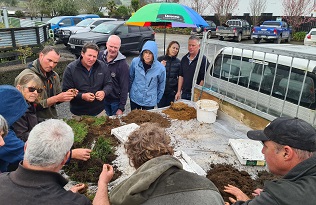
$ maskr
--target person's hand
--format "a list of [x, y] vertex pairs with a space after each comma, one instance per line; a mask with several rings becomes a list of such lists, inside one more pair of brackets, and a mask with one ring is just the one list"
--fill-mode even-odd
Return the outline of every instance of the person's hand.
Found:
[[181, 92], [177, 92], [175, 96], [175, 99], [176, 101], [180, 99], [181, 97]]
[[165, 66], [166, 66], [166, 62], [168, 62], [166, 60], [162, 60], [161, 63], [162, 64]]
[[77, 95], [79, 91], [77, 89], [73, 88], [72, 89], [68, 89], [67, 92], [71, 92], [75, 98], [76, 95], [77, 97]]
[[70, 101], [75, 97], [72, 92], [63, 92], [61, 93], [56, 96], [57, 98], [57, 102], [68, 102]]
[[100, 101], [102, 101], [103, 100], [105, 96], [105, 92], [103, 91], [97, 91], [95, 95], [95, 98]]
[[88, 102], [91, 102], [95, 100], [95, 95], [94, 94], [89, 92], [90, 93], [83, 93], [82, 95], [82, 99]]
[[228, 184], [227, 186], [224, 186], [224, 191], [235, 196], [237, 198], [235, 199], [231, 197], [229, 197], [230, 202], [235, 203], [235, 202], [240, 200], [241, 201], [245, 201], [250, 200], [250, 198], [238, 188], [232, 185]]
[[91, 149], [79, 148], [75, 149], [73, 149], [72, 152], [72, 159], [74, 159], [86, 161], [90, 159], [90, 157]]
[[70, 188], [70, 192], [71, 191], [74, 193], [78, 193], [79, 191], [84, 189], [85, 188], [85, 184], [81, 183], [79, 184], [78, 184]]
[[118, 109], [116, 113], [116, 115], [122, 115], [123, 114], [122, 110]]
[[114, 174], [114, 171], [112, 166], [108, 164], [104, 164], [103, 167], [102, 171], [99, 177], [98, 185], [101, 186], [107, 186], [110, 181], [112, 178]]
[[260, 194], [263, 190], [263, 189], [258, 188], [254, 190], [252, 194], [254, 196], [259, 196]]

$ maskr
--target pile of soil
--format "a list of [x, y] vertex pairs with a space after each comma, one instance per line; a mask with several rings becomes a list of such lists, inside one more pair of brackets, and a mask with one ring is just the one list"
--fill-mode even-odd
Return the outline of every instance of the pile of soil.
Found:
[[157, 123], [160, 126], [164, 128], [167, 128], [171, 126], [171, 122], [167, 119], [165, 118], [161, 115], [157, 113], [146, 111], [148, 110], [141, 110], [135, 109], [137, 110], [132, 110], [128, 115], [124, 116], [121, 118], [123, 122], [127, 123], [125, 124], [135, 123], [139, 125], [140, 125], [147, 122], [153, 123]]
[[[98, 158], [91, 154], [91, 158], [87, 161], [73, 160], [67, 165], [63, 168], [65, 172], [72, 180], [85, 183], [97, 183], [100, 174], [104, 163], [110, 164], [112, 165], [117, 156], [114, 154], [116, 147], [120, 144], [117, 138], [111, 135], [111, 129], [115, 128], [120, 126], [120, 122], [119, 119], [111, 119], [107, 117], [104, 123], [100, 124], [96, 124], [96, 118], [88, 116], [78, 120], [78, 121], [88, 125], [88, 133], [82, 143], [74, 143], [73, 148], [87, 148], [91, 149], [92, 146], [98, 138], [104, 138], [108, 140], [113, 148], [113, 153], [107, 155], [105, 161]], [[115, 173], [111, 181], [113, 181], [120, 177], [121, 173], [116, 166], [113, 166]]]
[[171, 118], [174, 119], [182, 120], [186, 120], [187, 121], [191, 119], [195, 119], [197, 115], [196, 113], [196, 109], [192, 107], [188, 106], [188, 105], [182, 102], [175, 102], [174, 104], [172, 101], [170, 107], [165, 110], [161, 111], [166, 114]]
[[212, 164], [210, 169], [207, 173], [207, 178], [212, 181], [219, 190], [221, 194], [224, 199], [224, 201], [229, 202], [228, 197], [235, 197], [223, 191], [225, 186], [229, 184], [237, 187], [243, 191], [249, 198], [253, 198], [252, 193], [255, 189], [259, 188], [263, 188], [264, 181], [277, 179], [281, 176], [277, 176], [265, 171], [258, 172], [258, 179], [253, 180], [247, 172], [238, 170], [231, 165], [225, 164]]

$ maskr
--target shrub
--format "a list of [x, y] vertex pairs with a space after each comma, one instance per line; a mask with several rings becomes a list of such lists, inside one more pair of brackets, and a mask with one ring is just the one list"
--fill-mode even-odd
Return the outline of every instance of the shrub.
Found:
[[306, 35], [306, 32], [295, 32], [293, 36], [293, 40], [298, 41], [303, 41]]
[[15, 12], [15, 16], [18, 18], [24, 17], [26, 15], [22, 12], [24, 11], [18, 10], [16, 11]]

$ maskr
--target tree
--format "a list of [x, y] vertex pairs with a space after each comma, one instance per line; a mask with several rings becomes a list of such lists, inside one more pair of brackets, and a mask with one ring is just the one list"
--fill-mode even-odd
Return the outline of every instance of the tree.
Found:
[[257, 25], [259, 23], [260, 19], [260, 15], [265, 11], [266, 7], [267, 0], [250, 0], [249, 10], [251, 15], [252, 23], [253, 25]]
[[140, 8], [140, 4], [139, 0], [131, 0], [131, 6], [134, 12], [135, 12]]
[[306, 23], [311, 20], [307, 19], [309, 18], [304, 18], [305, 16], [310, 14], [310, 13], [313, 9], [313, 4], [312, 0], [283, 0], [283, 12], [284, 16], [283, 17], [287, 22], [290, 26], [291, 25], [294, 31], [302, 24]]
[[18, 2], [17, 0], [0, 0], [0, 5], [3, 6], [16, 6]]
[[129, 15], [130, 17], [130, 11], [127, 7], [122, 5], [123, 6], [119, 6], [115, 13], [115, 16], [119, 16], [119, 17], [124, 19], [128, 17]]
[[240, 0], [211, 0], [210, 3], [209, 3], [214, 12], [217, 19], [219, 20], [220, 24], [225, 23], [230, 17], [235, 8], [237, 8], [239, 1]]
[[56, 14], [61, 16], [64, 15], [78, 15], [79, 13], [78, 11], [76, 2], [72, 0], [55, 0], [53, 4], [54, 4], [54, 10]]
[[[75, 3], [78, 5], [80, 5], [80, 9], [85, 13], [97, 13], [101, 11], [103, 7], [105, 7], [107, 0], [80, 0], [79, 3]], [[79, 0], [75, 1], [78, 2], [78, 1]]]
[[36, 0], [27, 0], [26, 2], [26, 6], [27, 8], [30, 12], [31, 17], [36, 17], [38, 13], [40, 13], [39, 7], [38, 5], [38, 1]]
[[109, 11], [108, 13], [110, 17], [116, 16], [115, 15], [115, 11], [117, 10], [117, 6], [113, 0], [109, 1], [105, 4], [105, 6], [108, 10]]
[[201, 15], [202, 15], [202, 14], [209, 5], [209, 0], [192, 0], [191, 3], [191, 8]]

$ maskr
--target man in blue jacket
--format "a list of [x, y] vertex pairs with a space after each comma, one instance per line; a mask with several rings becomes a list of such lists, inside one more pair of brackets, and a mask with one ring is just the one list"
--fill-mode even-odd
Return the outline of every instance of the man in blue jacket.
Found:
[[117, 115], [122, 115], [125, 109], [127, 99], [129, 84], [129, 67], [126, 61], [126, 57], [119, 51], [121, 44], [121, 40], [119, 36], [115, 35], [111, 35], [108, 39], [106, 44], [107, 50], [99, 52], [98, 59], [104, 62], [108, 67], [111, 73], [112, 80], [113, 84], [113, 89], [111, 93], [105, 97], [105, 111], [108, 116]]
[[155, 41], [147, 41], [144, 45], [141, 52], [139, 57], [134, 58], [130, 66], [130, 96], [131, 110], [138, 109], [142, 109], [146, 110], [153, 109], [161, 99], [163, 95], [165, 87], [166, 75], [166, 71], [164, 66], [157, 60], [158, 56], [158, 49]]
[[104, 97], [110, 94], [112, 90], [112, 82], [110, 72], [105, 63], [97, 59], [99, 49], [97, 45], [93, 43], [87, 43], [83, 46], [80, 58], [70, 63], [67, 67], [64, 73], [63, 79], [62, 90], [66, 91], [74, 88], [78, 90], [78, 94], [70, 102], [70, 111], [75, 115], [80, 116], [82, 115], [99, 116], [105, 115], [104, 106]]

